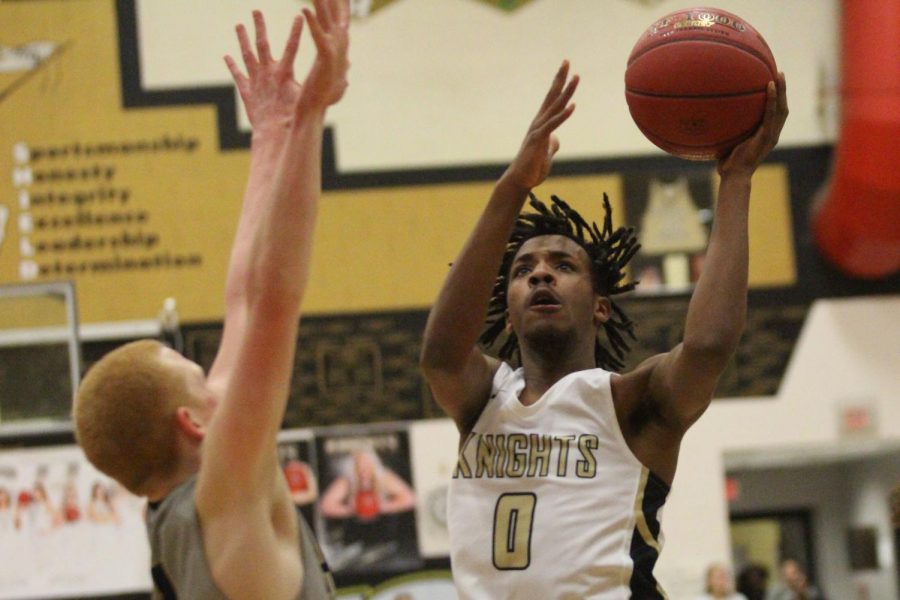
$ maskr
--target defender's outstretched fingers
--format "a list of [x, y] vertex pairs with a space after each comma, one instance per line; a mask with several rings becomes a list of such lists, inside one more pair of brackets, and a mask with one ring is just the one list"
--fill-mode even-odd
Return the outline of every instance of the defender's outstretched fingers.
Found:
[[300, 41], [304, 23], [304, 19], [302, 15], [297, 15], [294, 19], [281, 61], [282, 68], [287, 73], [289, 77], [293, 77], [293, 68]]
[[273, 62], [270, 45], [267, 35], [267, 31], [264, 18], [260, 10], [253, 10], [253, 17], [255, 30], [257, 54], [259, 62], [265, 64]]
[[236, 25], [236, 31], [241, 51], [242, 58], [248, 73], [248, 75], [251, 79], [255, 77], [257, 70], [259, 64], [252, 50], [252, 47], [246, 29], [243, 24]]
[[229, 55], [225, 55], [224, 60], [229, 71], [239, 90], [246, 84], [247, 80], [246, 76], [242, 73], [233, 58]]
[[345, 28], [349, 27], [351, 17], [350, 0], [337, 0], [337, 11], [336, 24], [340, 27]]
[[315, 11], [322, 29], [323, 31], [330, 32], [333, 25], [334, 20], [329, 3], [324, 0], [313, 0]]
[[321, 24], [316, 15], [308, 9], [304, 8], [303, 12], [309, 27], [310, 34], [312, 35], [314, 41], [318, 52], [324, 52], [327, 47], [326, 33], [323, 29]]

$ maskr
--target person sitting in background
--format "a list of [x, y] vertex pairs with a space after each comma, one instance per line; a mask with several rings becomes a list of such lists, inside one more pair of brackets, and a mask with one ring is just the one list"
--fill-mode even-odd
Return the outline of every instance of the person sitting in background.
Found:
[[719, 563], [713, 563], [706, 569], [705, 593], [699, 596], [697, 600], [747, 600], [746, 596], [741, 593], [734, 592], [734, 584], [732, 574], [730, 570], [726, 565]]
[[768, 569], [764, 566], [757, 564], [750, 564], [743, 568], [738, 575], [737, 580], [737, 590], [745, 596], [749, 600], [766, 600], [768, 587], [769, 573]]
[[811, 584], [805, 571], [801, 565], [795, 560], [791, 559], [787, 559], [782, 562], [781, 569], [782, 584], [775, 590], [768, 600], [824, 600], [824, 597], [818, 588]]

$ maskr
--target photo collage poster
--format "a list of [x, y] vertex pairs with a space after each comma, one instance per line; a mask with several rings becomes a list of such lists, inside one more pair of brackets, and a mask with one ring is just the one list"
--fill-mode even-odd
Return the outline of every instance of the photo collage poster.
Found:
[[150, 589], [150, 553], [144, 521], [146, 502], [132, 495], [114, 481], [93, 469], [78, 446], [61, 446], [36, 449], [6, 450], [0, 453], [0, 594], [0, 600], [75, 596], [80, 597], [145, 591]]

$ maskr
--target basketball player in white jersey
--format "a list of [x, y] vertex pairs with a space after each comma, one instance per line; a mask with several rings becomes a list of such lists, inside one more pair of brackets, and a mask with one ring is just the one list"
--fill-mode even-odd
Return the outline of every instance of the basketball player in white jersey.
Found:
[[[690, 302], [682, 342], [669, 352], [651, 358], [624, 375], [609, 372], [620, 367], [632, 325], [609, 297], [632, 288], [623, 282], [623, 268], [638, 247], [630, 229], [612, 229], [608, 201], [603, 227], [589, 227], [575, 211], [555, 197], [551, 208], [533, 199], [537, 213], [519, 213], [531, 189], [546, 179], [559, 144], [552, 133], [571, 116], [578, 77], [568, 78], [568, 64], [563, 62], [515, 159], [498, 181], [484, 211], [452, 267], [428, 318], [420, 363], [437, 401], [455, 421], [461, 435], [458, 465], [450, 485], [448, 514], [454, 579], [461, 599], [648, 599], [665, 597], [652, 572], [661, 546], [660, 511], [674, 477], [680, 442], [687, 429], [707, 409], [718, 379], [738, 343], [745, 322], [748, 268], [748, 206], [753, 172], [776, 143], [788, 112], [783, 74], [768, 86], [764, 121], [758, 131], [719, 162], [720, 183], [716, 213], [704, 269]], [[502, 330], [508, 334], [499, 356], [519, 359], [519, 369], [484, 354], [478, 345], [487, 308], [488, 325], [480, 340], [490, 345]], [[603, 332], [609, 348], [597, 338]]]
[[[90, 462], [134, 493], [149, 498], [148, 525], [153, 563], [154, 599], [321, 599], [335, 596], [309, 528], [298, 517], [277, 458], [276, 440], [288, 397], [297, 339], [299, 307], [306, 288], [321, 184], [321, 150], [326, 110], [343, 96], [347, 84], [350, 0], [315, 0], [315, 12], [307, 9], [294, 22], [282, 60], [273, 60], [261, 14], [256, 11], [256, 54], [242, 26], [237, 27], [247, 75], [240, 73], [231, 58], [226, 60], [246, 104], [253, 130], [250, 174], [226, 281], [226, 312], [222, 344], [207, 377], [199, 366], [150, 339], [128, 344], [108, 354], [89, 371], [77, 393], [74, 409], [76, 435]], [[302, 86], [293, 79], [293, 64], [305, 20], [317, 50], [313, 64]]]

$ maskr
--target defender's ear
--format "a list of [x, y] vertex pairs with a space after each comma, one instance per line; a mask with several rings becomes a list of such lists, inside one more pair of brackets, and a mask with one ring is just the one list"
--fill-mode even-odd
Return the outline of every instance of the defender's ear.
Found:
[[198, 441], [202, 440], [205, 435], [205, 431], [206, 427], [202, 420], [198, 418], [189, 407], [181, 406], [176, 411], [175, 415], [177, 428], [189, 438]]

